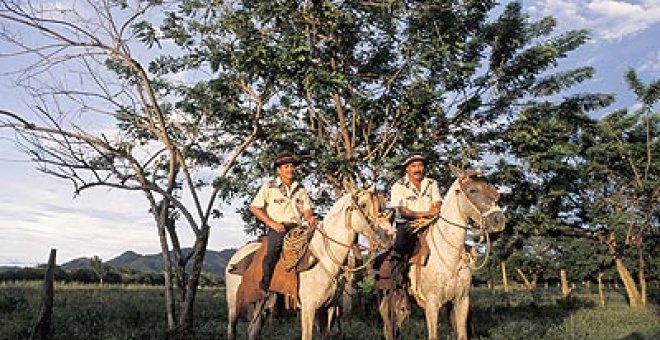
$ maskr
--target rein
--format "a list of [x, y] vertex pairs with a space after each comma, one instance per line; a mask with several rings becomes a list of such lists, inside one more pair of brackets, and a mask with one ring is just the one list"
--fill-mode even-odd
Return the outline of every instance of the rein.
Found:
[[[367, 235], [364, 235], [372, 246], [368, 247], [365, 247], [359, 244], [347, 244], [337, 240], [327, 234], [324, 229], [318, 226], [313, 228], [319, 231], [323, 238], [325, 251], [327, 252], [331, 260], [344, 272], [357, 272], [369, 266], [376, 259], [376, 252], [371, 249], [375, 247], [376, 242], [372, 238]], [[353, 268], [345, 265], [340, 261], [336, 257], [329, 246], [329, 241], [331, 241], [346, 248], [351, 249], [357, 248], [359, 251], [368, 250], [368, 259], [361, 265]], [[357, 195], [351, 195], [351, 205], [346, 208], [347, 212], [345, 222], [347, 228], [351, 229], [351, 211], [356, 210], [360, 212], [367, 222], [370, 229], [375, 232], [376, 224], [371, 216], [365, 212], [360, 208], [355, 199]], [[324, 269], [328, 274], [329, 272], [325, 267]]]
[[[473, 265], [476, 261], [469, 252], [470, 262], [471, 262], [470, 266], [472, 270], [479, 270], [485, 266], [488, 261], [491, 249], [491, 245], [489, 233], [484, 226], [486, 217], [498, 210], [497, 205], [492, 205], [489, 210], [483, 213], [479, 210], [477, 205], [473, 202], [463, 189], [461, 181], [459, 179], [459, 188], [457, 191], [463, 194], [473, 210], [479, 214], [479, 222], [478, 220], [480, 239], [476, 245], [481, 245], [485, 234], [486, 246], [486, 254], [481, 264], [477, 266]], [[440, 219], [451, 226], [470, 231], [475, 229], [467, 225], [463, 225], [449, 220], [444, 217], [441, 214], [429, 220], [428, 223], [431, 224]], [[439, 230], [442, 237], [450, 246], [461, 253], [465, 252], [464, 248], [458, 247], [451, 244], [445, 237], [441, 230]], [[437, 253], [440, 254], [435, 241], [432, 242]], [[448, 266], [441, 257], [439, 257], [445, 266]], [[429, 236], [433, 239], [433, 233]]]

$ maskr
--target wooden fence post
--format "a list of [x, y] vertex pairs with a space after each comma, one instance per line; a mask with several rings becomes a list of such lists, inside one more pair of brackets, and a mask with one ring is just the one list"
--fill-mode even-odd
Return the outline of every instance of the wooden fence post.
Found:
[[42, 291], [41, 308], [37, 321], [32, 330], [31, 339], [38, 339], [43, 340], [51, 338], [52, 325], [51, 322], [53, 303], [54, 287], [54, 274], [56, 254], [56, 249], [51, 249], [47, 268], [46, 269]]
[[599, 273], [598, 278], [598, 286], [600, 302], [601, 306], [605, 306], [606, 299], [605, 295], [605, 291], [604, 286], [602, 280], [603, 274], [601, 273]]
[[569, 287], [566, 272], [563, 268], [560, 272], [561, 286], [561, 291], [564, 298], [569, 298], [572, 291], [572, 288]]

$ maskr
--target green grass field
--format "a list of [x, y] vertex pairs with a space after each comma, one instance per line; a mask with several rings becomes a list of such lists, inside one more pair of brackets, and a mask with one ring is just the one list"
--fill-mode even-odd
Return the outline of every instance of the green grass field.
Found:
[[[510, 296], [510, 307], [505, 307], [500, 293], [492, 294], [488, 289], [473, 289], [471, 316], [472, 338], [480, 339], [660, 339], [660, 317], [654, 304], [646, 311], [634, 311], [629, 309], [621, 292], [609, 291], [606, 307], [599, 307], [597, 294], [579, 291], [571, 302], [562, 301], [557, 288], [539, 289], [538, 304], [533, 304], [531, 296], [524, 290], [515, 290]], [[57, 285], [53, 314], [54, 339], [69, 340], [118, 339], [165, 339], [165, 320], [163, 310], [164, 300], [161, 287], [135, 286]], [[39, 283], [21, 283], [17, 284], [0, 284], [0, 340], [27, 339], [39, 307]], [[204, 288], [199, 292], [196, 307], [195, 339], [225, 339], [226, 315], [223, 288]], [[354, 308], [354, 313], [342, 321], [342, 334], [335, 329], [333, 339], [377, 339], [381, 337], [381, 325], [373, 297], [369, 296]], [[264, 339], [296, 339], [301, 334], [296, 312], [287, 312], [278, 319], [267, 322], [262, 334]], [[422, 310], [415, 309], [403, 332], [402, 339], [423, 339], [426, 333]], [[440, 326], [442, 338], [451, 339], [451, 330], [444, 318]], [[244, 321], [239, 324], [239, 340], [244, 337], [246, 326]]]

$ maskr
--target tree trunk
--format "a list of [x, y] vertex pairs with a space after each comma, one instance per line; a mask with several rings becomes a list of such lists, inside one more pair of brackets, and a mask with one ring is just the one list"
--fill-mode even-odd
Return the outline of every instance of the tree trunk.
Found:
[[517, 272], [523, 281], [523, 282], [525, 286], [530, 292], [534, 290], [535, 286], [530, 282], [524, 273], [520, 268], [516, 268]]
[[605, 306], [606, 299], [605, 294], [605, 290], [602, 281], [603, 274], [601, 273], [599, 273], [598, 278], [598, 286], [600, 302], [601, 306]]
[[619, 250], [617, 246], [616, 237], [613, 233], [610, 233], [607, 244], [611, 254], [613, 256], [617, 271], [624, 285], [629, 302], [630, 307], [635, 308], [643, 308], [640, 293], [633, 278], [622, 259]]
[[645, 277], [645, 263], [643, 249], [643, 245], [640, 241], [640, 245], [638, 246], [639, 258], [639, 273], [638, 275], [640, 287], [641, 303], [644, 308], [647, 304], [647, 283]]
[[626, 267], [622, 259], [616, 256], [615, 261], [616, 268], [623, 283], [629, 300], [630, 307], [635, 308], [643, 308], [641, 297], [638, 289], [634, 280], [632, 276]]
[[169, 332], [173, 332], [176, 328], [175, 319], [175, 313], [174, 292], [171, 271], [171, 262], [170, 260], [168, 243], [164, 225], [160, 222], [160, 218], [157, 217], [157, 226], [161, 249], [161, 259], [164, 277], [165, 301], [165, 306], [168, 329]]
[[522, 279], [525, 286], [530, 293], [533, 299], [534, 304], [538, 304], [537, 298], [537, 294], [535, 293], [536, 281], [535, 279], [533, 283], [528, 280], [528, 279], [524, 273], [520, 268], [516, 268], [517, 272]]
[[56, 254], [56, 249], [51, 249], [48, 264], [45, 275], [42, 292], [42, 297], [40, 313], [31, 335], [31, 339], [50, 339], [52, 330], [51, 321], [53, 304], [54, 286], [54, 273]]
[[572, 291], [573, 290], [569, 287], [566, 273], [564, 269], [561, 269], [560, 274], [561, 284], [561, 288], [562, 296], [566, 299], [570, 297]]
[[185, 288], [186, 292], [185, 299], [181, 307], [181, 313], [179, 319], [180, 330], [184, 336], [192, 336], [193, 326], [193, 316], [195, 298], [203, 266], [203, 263], [207, 247], [209, 235], [209, 225], [201, 227], [200, 234], [197, 238], [193, 250], [192, 261], [192, 270], [190, 274], [189, 279]]
[[501, 263], [502, 277], [503, 277], [504, 297], [503, 295], [505, 306], [509, 307], [509, 288], [507, 274], [506, 268], [506, 264], [503, 260]]

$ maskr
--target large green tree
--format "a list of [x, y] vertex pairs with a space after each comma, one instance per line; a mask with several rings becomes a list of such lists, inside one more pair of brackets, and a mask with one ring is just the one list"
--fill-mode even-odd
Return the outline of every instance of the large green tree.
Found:
[[[513, 211], [511, 216], [520, 221], [516, 233], [545, 239], [562, 265], [570, 271], [576, 279], [595, 278], [599, 272], [614, 266], [625, 286], [631, 307], [644, 306], [646, 293], [645, 267], [649, 257], [649, 250], [657, 247], [654, 237], [658, 230], [658, 144], [658, 116], [654, 109], [658, 99], [658, 80], [645, 86], [633, 70], [626, 72], [626, 79], [638, 98], [637, 108], [617, 110], [597, 119], [587, 116], [584, 107], [549, 104], [526, 109], [509, 130], [511, 148], [525, 169], [525, 180], [519, 182], [522, 186], [530, 184], [532, 191], [527, 193], [533, 197], [527, 207], [517, 204], [519, 211]], [[638, 259], [638, 273], [640, 288], [636, 286], [628, 267], [634, 258], [635, 253]], [[523, 250], [528, 243], [522, 241], [511, 249]], [[610, 100], [592, 103], [600, 107]]]
[[[657, 110], [657, 104], [660, 99], [660, 80], [656, 80], [647, 85], [641, 82], [635, 70], [628, 70], [625, 75], [627, 83], [637, 97], [637, 105], [631, 109], [620, 109], [608, 114], [597, 122], [596, 128], [584, 134], [584, 138], [587, 145], [584, 173], [587, 177], [585, 184], [581, 189], [579, 202], [583, 202], [584, 213], [591, 228], [595, 230], [601, 242], [607, 245], [617, 271], [625, 286], [631, 307], [643, 307], [646, 303], [647, 293], [645, 273], [649, 256], [655, 254], [657, 263], [657, 239], [660, 223], [660, 114]], [[638, 287], [635, 282], [625, 261], [636, 256], [637, 260]]]
[[[157, 64], [159, 73], [190, 67], [190, 60], [208, 64], [221, 77], [228, 73], [241, 75], [252, 81], [259, 78], [258, 87], [270, 95], [279, 113], [263, 120], [259, 137], [252, 150], [256, 163], [245, 169], [252, 177], [264, 176], [269, 171], [267, 159], [278, 150], [287, 149], [312, 156], [306, 167], [308, 178], [319, 190], [316, 197], [321, 200], [343, 191], [345, 184], [387, 183], [399, 175], [392, 170], [405, 154], [412, 150], [428, 152], [434, 161], [433, 175], [447, 185], [450, 179], [445, 167], [449, 163], [459, 163], [464, 166], [495, 157], [507, 157], [509, 151], [501, 133], [521, 112], [521, 106], [533, 99], [552, 96], [591, 77], [595, 71], [589, 67], [559, 72], [553, 70], [560, 60], [589, 39], [586, 31], [579, 30], [553, 35], [556, 22], [551, 16], [532, 22], [517, 2], [508, 4], [498, 16], [491, 14], [497, 5], [495, 1], [246, 1], [227, 6], [214, 1], [184, 1], [179, 9], [167, 14], [169, 18], [160, 30], [177, 42], [187, 52], [177, 58], [164, 58]], [[568, 110], [592, 106], [601, 97], [585, 95], [567, 98], [562, 105]]]

